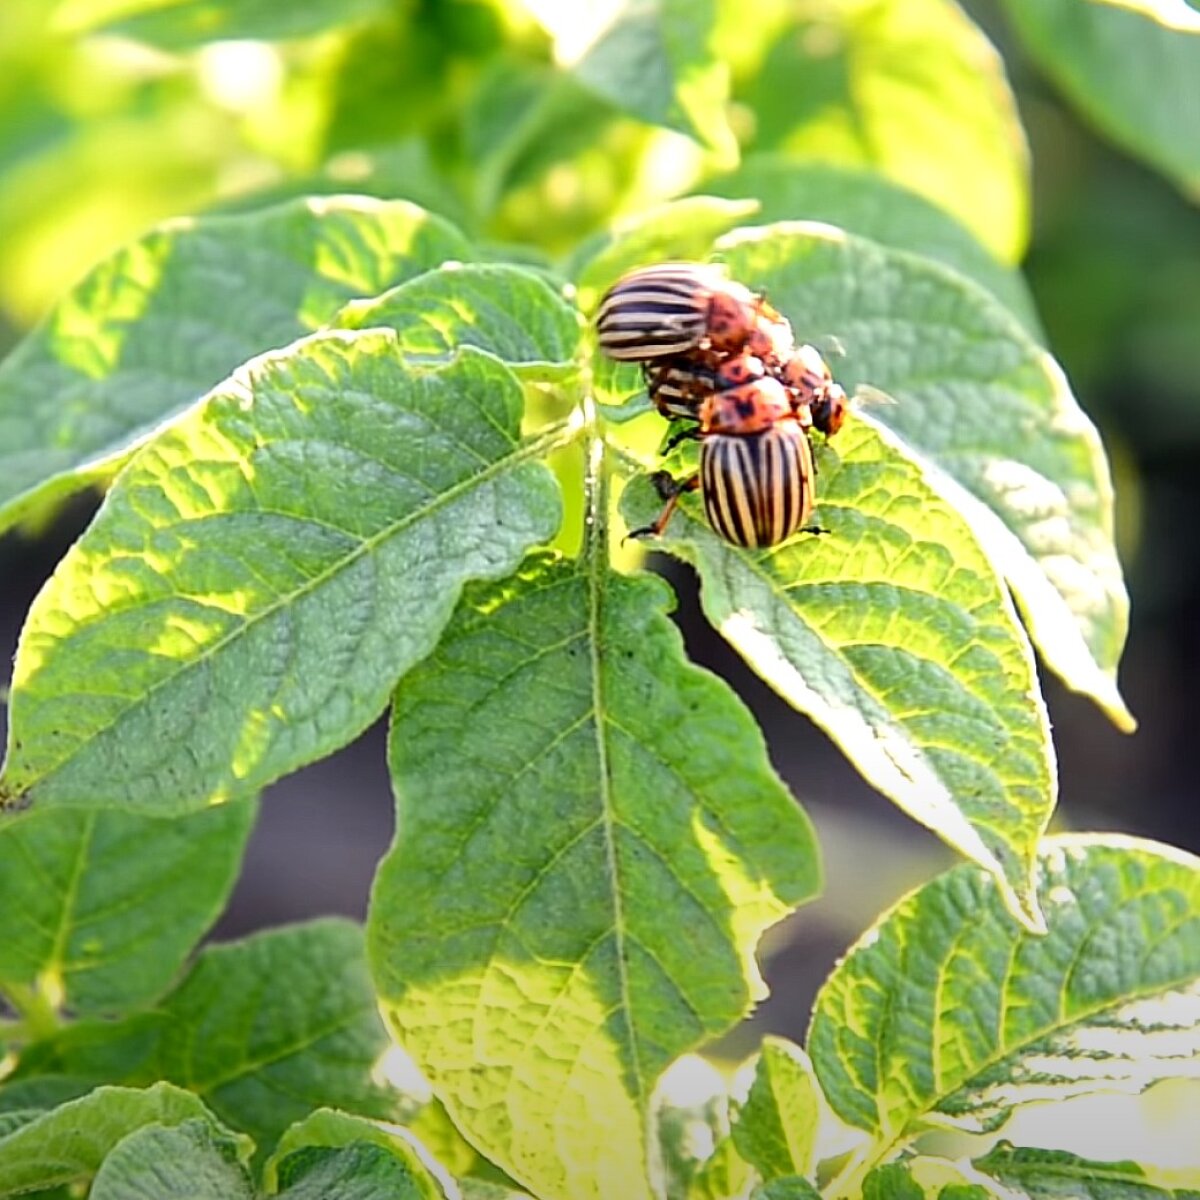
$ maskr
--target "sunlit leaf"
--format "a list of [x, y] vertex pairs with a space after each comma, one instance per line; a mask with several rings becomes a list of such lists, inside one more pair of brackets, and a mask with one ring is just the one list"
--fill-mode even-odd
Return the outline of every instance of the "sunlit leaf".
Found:
[[614, 5], [591, 5], [584, 20], [568, 6], [543, 3], [530, 5], [556, 37], [555, 52], [559, 62], [569, 67], [581, 82], [614, 105], [646, 121], [683, 132], [713, 151], [726, 166], [736, 159], [737, 147], [724, 110], [729, 86], [727, 67], [717, 56], [711, 43], [716, 17], [716, 0], [620, 0]]
[[33, 605], [18, 650], [11, 704], [10, 744], [0, 796], [35, 803], [125, 807], [160, 813], [188, 811], [220, 798], [243, 795], [349, 741], [378, 717], [397, 678], [432, 649], [466, 579], [501, 576], [557, 528], [559, 501], [553, 478], [533, 457], [554, 439], [525, 443], [518, 438], [523, 398], [518, 380], [496, 359], [466, 347], [454, 362], [433, 372], [406, 368], [390, 331], [320, 334], [252, 363], [144, 449], [122, 475], [100, 514]]
[[817, 861], [808, 823], [772, 773], [754, 721], [720, 681], [685, 662], [678, 634], [664, 615], [667, 597], [657, 580], [617, 576], [591, 556], [580, 565], [539, 556], [503, 585], [471, 588], [436, 652], [398, 687], [389, 755], [397, 797], [398, 837], [376, 880], [369, 921], [370, 956], [385, 1015], [470, 1140], [536, 1195], [648, 1198], [644, 1141], [648, 1104], [657, 1077], [680, 1054], [730, 1027], [764, 990], [752, 956], [761, 931], [815, 891]]
[[841, 356], [829, 355], [835, 373], [850, 390], [862, 383], [881, 390], [896, 401], [871, 411], [940, 471], [936, 486], [964, 514], [1014, 590], [1034, 640], [1049, 666], [1071, 687], [1093, 697], [1124, 728], [1133, 725], [1113, 680], [1128, 625], [1128, 602], [1113, 542], [1113, 490], [1097, 431], [1079, 407], [1058, 364], [1030, 338], [1008, 311], [976, 285], [936, 264], [821, 225], [790, 223], [733, 233], [717, 244], [733, 276], [766, 291], [803, 339], [840, 348]]
[[[1068, 1196], [1076, 1200], [1195, 1200], [1200, 1194], [1200, 1167], [1178, 1172], [1158, 1171], [1130, 1161], [1114, 1162], [1091, 1161], [1063, 1151], [1016, 1147], [1001, 1141], [982, 1158], [975, 1160], [975, 1166], [1031, 1200], [1055, 1200]], [[1171, 1183], [1164, 1178], [1173, 1174], [1183, 1177]]]
[[810, 159], [871, 168], [921, 194], [959, 218], [1002, 262], [1017, 262], [1026, 244], [1029, 208], [1028, 158], [1021, 126], [999, 55], [953, 0], [798, 0], [791, 10], [796, 14], [741, 97], [753, 106], [757, 119], [754, 149], [781, 150]]
[[1200, 197], [1200, 10], [1185, 0], [1003, 0], [1011, 20], [1034, 59], [1084, 113], [1115, 142], [1173, 178], [1194, 197]]
[[[669, 1200], [687, 1200], [693, 1193], [693, 1183], [702, 1186], [698, 1177], [720, 1151], [723, 1158], [730, 1133], [730, 1102], [728, 1084], [719, 1070], [698, 1054], [685, 1054], [676, 1060], [660, 1078], [651, 1100], [649, 1127], [649, 1151], [650, 1173], [655, 1192]], [[719, 1161], [714, 1164], [714, 1174], [724, 1174]]]
[[797, 160], [780, 153], [752, 156], [736, 172], [704, 181], [700, 190], [720, 196], [754, 198], [760, 205], [754, 224], [798, 219], [828, 223], [896, 249], [907, 250], [943, 262], [982, 285], [1008, 307], [1037, 338], [1042, 336], [1031, 296], [1018, 271], [1002, 264], [960, 220], [915, 192], [888, 180], [885, 176], [865, 170]]
[[820, 1194], [812, 1184], [801, 1177], [793, 1176], [770, 1181], [755, 1189], [751, 1196], [751, 1200], [820, 1200]]
[[876, 1160], [885, 1157], [928, 1123], [949, 1119], [969, 1127], [995, 1127], [1018, 1105], [1090, 1091], [1139, 1090], [1155, 1080], [1196, 1072], [1200, 1026], [1200, 863], [1179, 851], [1131, 839], [1093, 835], [1048, 840], [1039, 862], [1039, 885], [1049, 933], [1037, 938], [1011, 922], [992, 879], [969, 866], [958, 867], [916, 891], [883, 917], [841, 961], [817, 998], [808, 1044], [827, 1099], [843, 1119], [873, 1134]]
[[782, 1038], [768, 1037], [763, 1040], [749, 1094], [737, 1113], [732, 1133], [734, 1143], [742, 1157], [754, 1166], [766, 1180], [793, 1175], [809, 1176], [813, 1170], [820, 1116], [819, 1090], [808, 1058], [802, 1049]]
[[862, 1183], [862, 1200], [1018, 1200], [1015, 1196], [1000, 1191], [987, 1177], [948, 1160], [924, 1155], [918, 1155], [874, 1169]]
[[337, 26], [364, 19], [386, 10], [386, 0], [305, 0], [304, 4], [289, 0], [61, 0], [56, 13], [56, 26], [64, 32], [76, 34], [98, 30], [122, 34], [170, 50], [184, 50], [218, 40], [277, 40], [309, 36]]
[[217, 917], [235, 881], [258, 805], [244, 800], [173, 821], [116, 812], [37, 811], [0, 828], [0, 910], [4, 915], [4, 935], [0, 942], [0, 987], [38, 990], [51, 1005], [77, 1013], [118, 1013], [154, 1000], [166, 989], [202, 934]]
[[582, 323], [577, 311], [543, 276], [527, 269], [499, 262], [441, 268], [424, 274], [376, 298], [350, 303], [334, 320], [342, 328], [387, 327], [397, 331], [400, 350], [413, 363], [446, 361], [462, 346], [471, 345], [494, 354], [524, 378], [553, 380], [574, 373]]
[[[1036, 847], [1055, 804], [1056, 788], [1048, 723], [1038, 698], [1033, 657], [1005, 590], [963, 517], [931, 488], [919, 465], [866, 420], [851, 420], [817, 458], [817, 536], [803, 533], [775, 549], [751, 552], [729, 545], [707, 526], [698, 499], [686, 497], [667, 529], [662, 545], [695, 565], [701, 577], [701, 603], [710, 621], [773, 688], [828, 732], [863, 775], [909, 814], [1002, 879], [1013, 910], [1034, 927], [1039, 921], [1031, 876]], [[643, 480], [625, 491], [624, 516], [631, 527], [648, 524], [661, 504]]]
[[326, 323], [348, 299], [373, 295], [441, 262], [470, 257], [469, 245], [453, 227], [406, 202], [338, 197], [302, 200], [244, 216], [171, 222], [96, 267], [0, 365], [0, 531], [18, 520], [26, 509], [85, 486], [103, 463], [120, 460], [164, 420], [181, 411], [253, 356], [286, 344]]
[[732, 1138], [726, 1136], [718, 1144], [691, 1181], [685, 1194], [686, 1200], [727, 1200], [731, 1197], [745, 1196], [758, 1177], [753, 1169], [740, 1155]]

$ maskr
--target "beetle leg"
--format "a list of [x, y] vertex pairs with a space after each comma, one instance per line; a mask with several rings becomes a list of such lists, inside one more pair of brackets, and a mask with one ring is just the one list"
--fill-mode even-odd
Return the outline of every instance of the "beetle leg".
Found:
[[660, 446], [659, 454], [666, 456], [682, 442], [688, 440], [695, 440], [701, 437], [700, 425], [695, 426], [678, 429], [671, 433]]
[[665, 503], [658, 516], [652, 524], [629, 531], [623, 541], [661, 535], [672, 515], [680, 497], [685, 492], [699, 489], [700, 482], [698, 473], [682, 481], [676, 481], [667, 471], [660, 471], [651, 476], [651, 480]]

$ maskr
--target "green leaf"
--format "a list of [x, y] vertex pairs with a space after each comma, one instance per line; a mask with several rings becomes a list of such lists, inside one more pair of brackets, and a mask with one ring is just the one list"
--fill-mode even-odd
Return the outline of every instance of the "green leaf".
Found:
[[55, 1010], [66, 1007], [76, 1014], [123, 1012], [155, 1000], [169, 985], [196, 943], [221, 911], [238, 874], [245, 844], [258, 810], [255, 802], [245, 800], [170, 821], [117, 812], [38, 811], [0, 827], [0, 908], [6, 924], [0, 946], [0, 988], [11, 991], [14, 986], [39, 992]]
[[[495, 1165], [485, 1158], [466, 1140], [450, 1118], [442, 1104], [435, 1099], [429, 1099], [415, 1116], [404, 1121], [418, 1141], [463, 1185], [470, 1177], [482, 1182], [497, 1183], [516, 1191], [516, 1185], [511, 1183]], [[388, 1057], [394, 1056], [399, 1049], [394, 1042]]]
[[[109, 1153], [127, 1135], [146, 1125], [178, 1125], [193, 1118], [212, 1124], [212, 1116], [196, 1096], [163, 1082], [143, 1091], [117, 1087], [101, 1087], [78, 1100], [70, 1101], [0, 1136], [0, 1196], [10, 1196], [31, 1190], [81, 1181], [93, 1176]], [[248, 1140], [239, 1139], [242, 1155], [249, 1150]]]
[[141, 40], [168, 50], [183, 51], [217, 40], [280, 40], [310, 36], [387, 11], [386, 0], [307, 0], [301, 5], [288, 0], [65, 0], [55, 13], [55, 24], [61, 31], [74, 34], [101, 30]]
[[766, 1180], [793, 1175], [810, 1176], [815, 1166], [815, 1154], [820, 1118], [820, 1094], [808, 1057], [801, 1048], [782, 1038], [766, 1037], [763, 1041], [749, 1093], [736, 1115], [732, 1131], [733, 1140], [741, 1156]]
[[463, 1200], [531, 1200], [527, 1193], [517, 1191], [504, 1185], [473, 1178], [468, 1178], [459, 1181], [459, 1187]]
[[596, 6], [583, 20], [567, 6], [539, 4], [534, 9], [556, 38], [555, 55], [584, 85], [620, 109], [650, 123], [682, 132], [715, 154], [722, 165], [729, 166], [737, 159], [737, 145], [725, 112], [729, 83], [727, 66], [716, 55], [712, 46], [717, 0], [620, 0], [614, 5]]
[[753, 1169], [740, 1155], [732, 1139], [727, 1136], [717, 1144], [713, 1152], [700, 1168], [691, 1182], [686, 1192], [686, 1200], [728, 1200], [732, 1197], [744, 1197], [757, 1178]]
[[771, 1181], [762, 1185], [752, 1193], [751, 1200], [820, 1200], [820, 1194], [811, 1183], [800, 1177], [788, 1177]]
[[649, 1197], [643, 1135], [655, 1079], [678, 1054], [730, 1028], [764, 990], [752, 956], [759, 934], [815, 891], [819, 874], [810, 826], [772, 771], [753, 719], [722, 682], [686, 662], [659, 580], [609, 574], [593, 549], [579, 565], [538, 555], [504, 585], [471, 588], [436, 652], [399, 685], [393, 716], [390, 757], [401, 831], [377, 875], [368, 926], [370, 959], [386, 1017], [468, 1139], [534, 1193], [562, 1197]]
[[919, 1155], [876, 1168], [863, 1181], [862, 1200], [989, 1200], [1017, 1200], [1011, 1194], [1000, 1195], [987, 1179], [960, 1165], [937, 1157]]
[[339, 1149], [308, 1147], [292, 1154], [280, 1164], [280, 1200], [421, 1200], [430, 1193], [419, 1190], [403, 1164], [386, 1149], [377, 1145], [360, 1143]]
[[186, 408], [250, 358], [316, 330], [351, 298], [373, 295], [444, 261], [470, 257], [469, 243], [449, 224], [406, 202], [336, 197], [301, 200], [244, 216], [199, 218], [170, 222], [97, 266], [0, 365], [0, 532], [21, 519], [24, 514], [106, 476], [163, 421]]
[[913, 252], [938, 260], [974, 280], [1005, 304], [1040, 341], [1042, 334], [1032, 299], [1019, 271], [1001, 264], [960, 220], [918, 193], [866, 170], [796, 160], [780, 154], [767, 154], [750, 157], [736, 172], [704, 181], [701, 191], [719, 196], [755, 198], [761, 205], [755, 224], [798, 219], [825, 222], [893, 248]]
[[[939, 496], [892, 436], [853, 416], [830, 445], [818, 448], [816, 523], [827, 531], [819, 537], [803, 534], [767, 551], [748, 552], [724, 542], [705, 522], [698, 498], [685, 498], [661, 541], [664, 548], [694, 564], [702, 580], [701, 601], [708, 619], [772, 687], [829, 733], [865, 778], [909, 814], [1001, 879], [1013, 911], [1034, 928], [1040, 923], [1031, 876], [1037, 845], [1054, 807], [1056, 787], [1048, 722], [1037, 692], [1034, 658], [1001, 582], [958, 511]], [[630, 527], [645, 525], [662, 505], [644, 479], [624, 493], [623, 514]]]
[[1200, 12], [1183, 0], [1005, 0], [1004, 7], [1030, 54], [1081, 111], [1117, 144], [1171, 177], [1193, 197], [1200, 197]]
[[1018, 261], [1028, 237], [1029, 205], [1028, 155], [1016, 107], [998, 54], [953, 0], [803, 0], [790, 9], [798, 18], [786, 28], [741, 97], [757, 114], [755, 149], [780, 150], [808, 159], [870, 168], [924, 196], [957, 217], [1004, 263]]
[[399, 348], [409, 361], [420, 364], [449, 360], [463, 344], [493, 353], [523, 378], [534, 380], [559, 380], [574, 373], [583, 323], [576, 309], [538, 273], [508, 264], [472, 264], [432, 270], [373, 299], [352, 302], [335, 319], [341, 328], [387, 327], [397, 331]]
[[231, 1135], [218, 1132], [209, 1121], [187, 1120], [173, 1128], [157, 1124], [143, 1127], [122, 1140], [105, 1159], [89, 1192], [89, 1200], [254, 1200], [255, 1193], [246, 1170], [241, 1164], [239, 1142]]
[[820, 344], [835, 338], [846, 354], [833, 368], [849, 390], [866, 383], [896, 399], [876, 414], [940, 471], [935, 485], [966, 517], [1015, 592], [1033, 639], [1050, 667], [1072, 688], [1092, 696], [1123, 729], [1134, 726], [1114, 683], [1128, 622], [1128, 601], [1113, 543], [1113, 489], [1097, 431], [1079, 408], [1058, 365], [1030, 339], [1009, 312], [977, 286], [931, 262], [820, 226], [792, 223], [744, 231], [718, 243], [732, 275], [761, 290], [792, 320], [798, 338]]
[[[906, 898], [870, 929], [830, 976], [817, 999], [807, 1044], [826, 1097], [840, 1117], [874, 1136], [873, 1161], [879, 1161], [929, 1123], [948, 1117], [969, 1128], [995, 1127], [1018, 1105], [1097, 1090], [1134, 1090], [1194, 1068], [1200, 1006], [1200, 862], [1178, 851], [1133, 839], [1095, 836], [1049, 838], [1040, 859], [1038, 882], [1049, 930], [1038, 938], [1010, 922], [992, 879], [967, 866], [955, 868]], [[832, 1195], [856, 1195], [850, 1179]]]
[[265, 1153], [290, 1126], [321, 1106], [336, 1106], [350, 1113], [387, 1120], [398, 1114], [397, 1097], [375, 1074], [387, 1042], [364, 963], [361, 928], [347, 921], [327, 919], [269, 931], [234, 943], [212, 946], [203, 951], [182, 983], [154, 1009], [119, 1021], [80, 1021], [22, 1053], [14, 1086], [37, 1083], [36, 1074], [64, 1084], [114, 1082], [140, 1084], [162, 1078], [198, 1094], [227, 1124], [250, 1133]]
[[478, 212], [492, 215], [511, 183], [514, 170], [525, 155], [537, 148], [534, 144], [539, 137], [546, 136], [558, 106], [569, 91], [579, 86], [546, 63], [499, 58], [482, 78], [467, 101], [462, 117], [464, 154], [472, 166], [471, 184]]
[[548, 539], [557, 527], [559, 499], [552, 475], [533, 459], [563, 431], [520, 442], [521, 386], [502, 363], [468, 347], [452, 364], [425, 373], [405, 367], [390, 331], [319, 334], [250, 364], [147, 446], [125, 470], [87, 534], [72, 548], [30, 610], [14, 668], [9, 749], [0, 800], [179, 812], [244, 794], [345, 744], [376, 719], [398, 677], [433, 648], [466, 579], [507, 575], [530, 545]]
[[251, 1134], [263, 1152], [270, 1149], [287, 1128], [320, 1106], [333, 1106], [367, 1116], [386, 1118], [392, 1113], [392, 1095], [372, 1078], [375, 1065], [387, 1046], [364, 961], [361, 929], [348, 921], [325, 919], [262, 933], [235, 943], [210, 947], [201, 954], [185, 982], [158, 1007], [165, 1024], [158, 1066], [163, 1077], [194, 1090], [227, 1123]]
[[0, 1092], [0, 1105], [51, 1107], [83, 1095], [97, 1085], [113, 1083], [125, 1086], [147, 1086], [162, 1078], [161, 1049], [168, 1021], [159, 1011], [141, 1011], [120, 1020], [92, 1019], [76, 1021], [22, 1048], [14, 1073]]
[[1177, 1187], [1157, 1177], [1172, 1172], [1157, 1172], [1133, 1162], [1101, 1162], [1084, 1159], [1063, 1151], [1014, 1147], [1003, 1140], [973, 1165], [1032, 1200], [1054, 1200], [1071, 1196], [1075, 1200], [1200, 1200], [1200, 1168], [1182, 1173], [1190, 1177]]
[[264, 1181], [274, 1191], [279, 1166], [288, 1156], [306, 1147], [342, 1148], [355, 1144], [367, 1143], [386, 1149], [409, 1173], [406, 1194], [425, 1200], [439, 1200], [446, 1194], [453, 1195], [455, 1185], [446, 1171], [412, 1133], [402, 1127], [374, 1122], [355, 1115], [322, 1107], [288, 1129], [280, 1139], [274, 1154], [264, 1167]]

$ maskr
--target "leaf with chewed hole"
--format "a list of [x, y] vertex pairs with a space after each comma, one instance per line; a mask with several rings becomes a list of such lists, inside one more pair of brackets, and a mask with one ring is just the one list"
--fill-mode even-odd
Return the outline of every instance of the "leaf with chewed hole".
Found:
[[0, 801], [135, 809], [150, 813], [178, 813], [246, 794], [352, 740], [381, 713], [398, 677], [432, 649], [467, 579], [503, 576], [557, 528], [560, 501], [553, 477], [537, 459], [559, 435], [552, 430], [529, 442], [521, 440], [522, 385], [499, 360], [469, 347], [439, 370], [406, 367], [390, 330], [318, 334], [248, 365], [140, 452], [34, 603], [22, 633], [14, 672], [9, 749], [0, 783]]
[[400, 835], [376, 876], [368, 925], [370, 958], [386, 1018], [469, 1140], [533, 1193], [573, 1200], [648, 1199], [645, 1128], [655, 1080], [677, 1056], [729, 1029], [764, 991], [753, 956], [760, 933], [816, 891], [819, 870], [810, 826], [772, 770], [753, 718], [721, 681], [685, 661], [680, 636], [666, 616], [667, 590], [656, 578], [613, 575], [595, 549], [579, 564], [537, 555], [504, 584], [471, 587], [435, 653], [398, 687], [389, 742]]
[[[913, 893], [875, 923], [834, 970], [817, 999], [807, 1044], [827, 1099], [841, 1118], [873, 1135], [872, 1156], [859, 1164], [859, 1174], [896, 1151], [924, 1128], [949, 1121], [964, 1128], [996, 1128], [1019, 1106], [1098, 1091], [1139, 1091], [1156, 1080], [1196, 1074], [1200, 1041], [1200, 861], [1172, 848], [1120, 836], [1083, 835], [1050, 838], [1038, 859], [1038, 883], [1049, 932], [1034, 937], [1010, 921], [993, 880], [973, 867], [959, 866]], [[852, 1175], [830, 1192], [832, 1198], [862, 1195]]]
[[1128, 626], [1128, 601], [1113, 540], [1113, 488], [1099, 436], [1073, 396], [1060, 367], [1001, 304], [975, 284], [933, 262], [824, 226], [796, 222], [743, 230], [717, 244], [733, 276], [766, 293], [805, 340], [838, 345], [843, 354], [830, 360], [835, 373], [849, 390], [868, 384], [896, 401], [871, 411], [938, 470], [937, 489], [964, 514], [1014, 590], [1033, 638], [1049, 666], [1071, 687], [1094, 698], [1122, 729], [1134, 725], [1116, 688], [1115, 674]]
[[253, 356], [287, 344], [321, 327], [350, 299], [378, 293], [444, 261], [471, 257], [470, 244], [450, 224], [410, 203], [354, 197], [302, 199], [243, 216], [218, 216], [169, 222], [96, 266], [0, 364], [0, 532], [30, 512], [106, 476], [164, 421], [185, 409]]
[[[1032, 652], [1004, 587], [962, 516], [937, 494], [892, 435], [853, 415], [829, 445], [817, 447], [817, 523], [823, 534], [804, 533], [768, 551], [746, 551], [724, 542], [704, 521], [698, 498], [685, 497], [662, 538], [663, 547], [695, 564], [701, 579], [701, 602], [710, 621], [773, 688], [827, 731], [865, 778], [908, 813], [999, 878], [1014, 912], [1034, 928], [1040, 924], [1031, 876], [1037, 844], [1055, 806], [1056, 786], [1049, 726], [1038, 692]], [[646, 525], [661, 505], [644, 479], [626, 489], [623, 508], [630, 527]]]

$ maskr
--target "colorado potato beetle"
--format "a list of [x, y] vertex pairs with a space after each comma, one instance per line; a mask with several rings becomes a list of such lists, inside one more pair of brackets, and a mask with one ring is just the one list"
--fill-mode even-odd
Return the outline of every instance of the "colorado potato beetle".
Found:
[[814, 503], [814, 466], [807, 432], [782, 382], [762, 372], [760, 361], [746, 354], [722, 367], [724, 389], [711, 392], [702, 403], [699, 417], [700, 471], [681, 483], [659, 476], [660, 490], [666, 502], [654, 524], [631, 532], [632, 538], [662, 534], [682, 493], [699, 487], [708, 521], [717, 533], [735, 545], [752, 548], [776, 545], [803, 527], [812, 514]]
[[760, 297], [741, 284], [726, 279], [716, 266], [691, 263], [667, 263], [631, 271], [616, 282], [603, 297], [595, 321], [602, 351], [618, 361], [651, 361], [686, 354], [699, 348], [722, 354], [740, 351], [753, 335], [758, 349], [768, 353], [776, 343], [786, 350], [792, 336], [785, 320]]
[[843, 424], [848, 403], [844, 389], [834, 381], [828, 366], [816, 347], [805, 344], [796, 349], [782, 365], [777, 377], [793, 392], [796, 404], [808, 407], [811, 412], [813, 425], [827, 436], [835, 434]]

